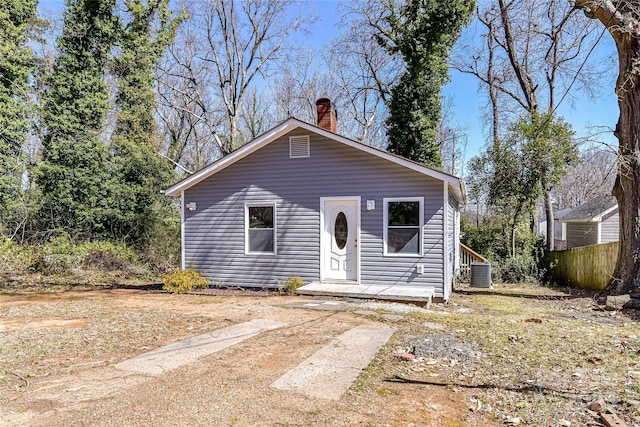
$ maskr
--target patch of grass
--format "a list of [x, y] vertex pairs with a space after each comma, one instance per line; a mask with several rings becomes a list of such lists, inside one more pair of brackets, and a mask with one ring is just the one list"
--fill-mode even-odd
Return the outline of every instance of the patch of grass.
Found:
[[496, 311], [502, 314], [506, 314], [513, 315], [522, 314], [529, 317], [548, 315], [558, 312], [555, 309], [547, 307], [541, 307], [529, 302], [529, 298], [525, 298], [513, 296], [489, 295], [479, 295], [474, 298], [476, 303], [481, 305], [488, 310]]
[[190, 299], [189, 304], [197, 305], [204, 304], [218, 304], [223, 303], [223, 300], [218, 298], [197, 298], [192, 300], [191, 301]]
[[[629, 371], [640, 371], [640, 324], [625, 317], [593, 309], [593, 296], [588, 294], [567, 294], [557, 290], [527, 285], [498, 288], [495, 293], [470, 291], [462, 296], [447, 312], [412, 313], [405, 317], [411, 325], [402, 332], [408, 334], [415, 333], [425, 321], [441, 323], [447, 332], [461, 339], [478, 343], [483, 355], [479, 362], [460, 371], [453, 369], [439, 370], [439, 382], [466, 387], [467, 393], [481, 402], [489, 417], [518, 416], [529, 425], [555, 425], [560, 417], [571, 421], [575, 425], [586, 425], [590, 418], [584, 409], [585, 401], [604, 396], [610, 408], [633, 416], [639, 409], [621, 407], [619, 401], [640, 401], [640, 387], [637, 379], [630, 378]], [[458, 311], [461, 305], [469, 307], [470, 311]], [[435, 368], [427, 367], [426, 373]]]
[[381, 387], [379, 387], [376, 389], [376, 393], [380, 396], [389, 396], [393, 394], [398, 394], [393, 391], [387, 388]]
[[375, 382], [381, 377], [387, 373], [387, 366], [385, 362], [377, 357], [376, 356], [362, 372], [354, 382], [351, 387], [351, 390], [355, 392], [362, 392], [376, 388]]

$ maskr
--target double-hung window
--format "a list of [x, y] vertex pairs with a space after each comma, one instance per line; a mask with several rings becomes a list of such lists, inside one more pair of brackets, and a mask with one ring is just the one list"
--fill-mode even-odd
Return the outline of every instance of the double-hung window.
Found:
[[245, 205], [245, 253], [250, 254], [276, 254], [276, 214], [275, 203], [259, 203], [255, 204], [249, 204]]
[[414, 198], [390, 198], [384, 199], [384, 255], [409, 256], [421, 256], [423, 244], [422, 242], [423, 214], [423, 197], [418, 197]]

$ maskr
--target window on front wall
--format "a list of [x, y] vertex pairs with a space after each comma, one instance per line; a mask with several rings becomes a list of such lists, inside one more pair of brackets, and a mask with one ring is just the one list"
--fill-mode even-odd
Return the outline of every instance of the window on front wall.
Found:
[[245, 210], [245, 253], [260, 254], [276, 254], [275, 204], [256, 204], [254, 205], [246, 205]]
[[397, 199], [384, 199], [384, 251], [385, 255], [393, 255], [404, 256], [409, 255], [418, 256], [422, 254], [423, 201], [423, 198], [409, 198]]

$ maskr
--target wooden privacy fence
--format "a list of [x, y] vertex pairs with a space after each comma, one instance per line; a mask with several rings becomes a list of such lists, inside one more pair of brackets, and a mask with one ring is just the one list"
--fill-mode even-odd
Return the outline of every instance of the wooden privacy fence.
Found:
[[470, 273], [470, 267], [472, 262], [488, 263], [489, 261], [481, 255], [477, 253], [465, 245], [460, 242], [460, 273], [465, 274]]
[[552, 251], [547, 254], [551, 275], [556, 281], [578, 287], [598, 290], [602, 290], [606, 287], [612, 276], [617, 259], [618, 251], [618, 242], [608, 243], [574, 248], [563, 251]]

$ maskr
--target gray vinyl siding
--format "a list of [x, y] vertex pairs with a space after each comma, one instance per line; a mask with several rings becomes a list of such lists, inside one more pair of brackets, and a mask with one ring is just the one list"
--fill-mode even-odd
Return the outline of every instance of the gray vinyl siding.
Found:
[[[443, 212], [443, 182], [305, 130], [297, 129], [238, 161], [185, 191], [184, 202], [197, 202], [197, 211], [184, 211], [184, 253], [186, 267], [194, 267], [215, 283], [255, 287], [268, 287], [276, 284], [276, 280], [299, 275], [307, 282], [320, 280], [320, 197], [361, 196], [360, 268], [362, 284], [412, 285], [434, 287], [436, 296], [443, 296]], [[383, 201], [384, 197], [424, 197], [423, 257], [397, 257], [383, 256]], [[277, 255], [245, 255], [244, 205], [255, 202], [274, 202], [276, 206]], [[310, 157], [289, 159], [289, 136], [310, 135]], [[375, 200], [375, 210], [366, 211], [366, 200]], [[424, 274], [416, 274], [416, 264], [424, 264]]]
[[566, 225], [566, 231], [567, 249], [571, 248], [590, 245], [597, 244], [597, 222], [568, 222]]
[[614, 242], [619, 240], [619, 213], [618, 209], [617, 209], [602, 218], [601, 227], [601, 239], [600, 243], [605, 243]]

